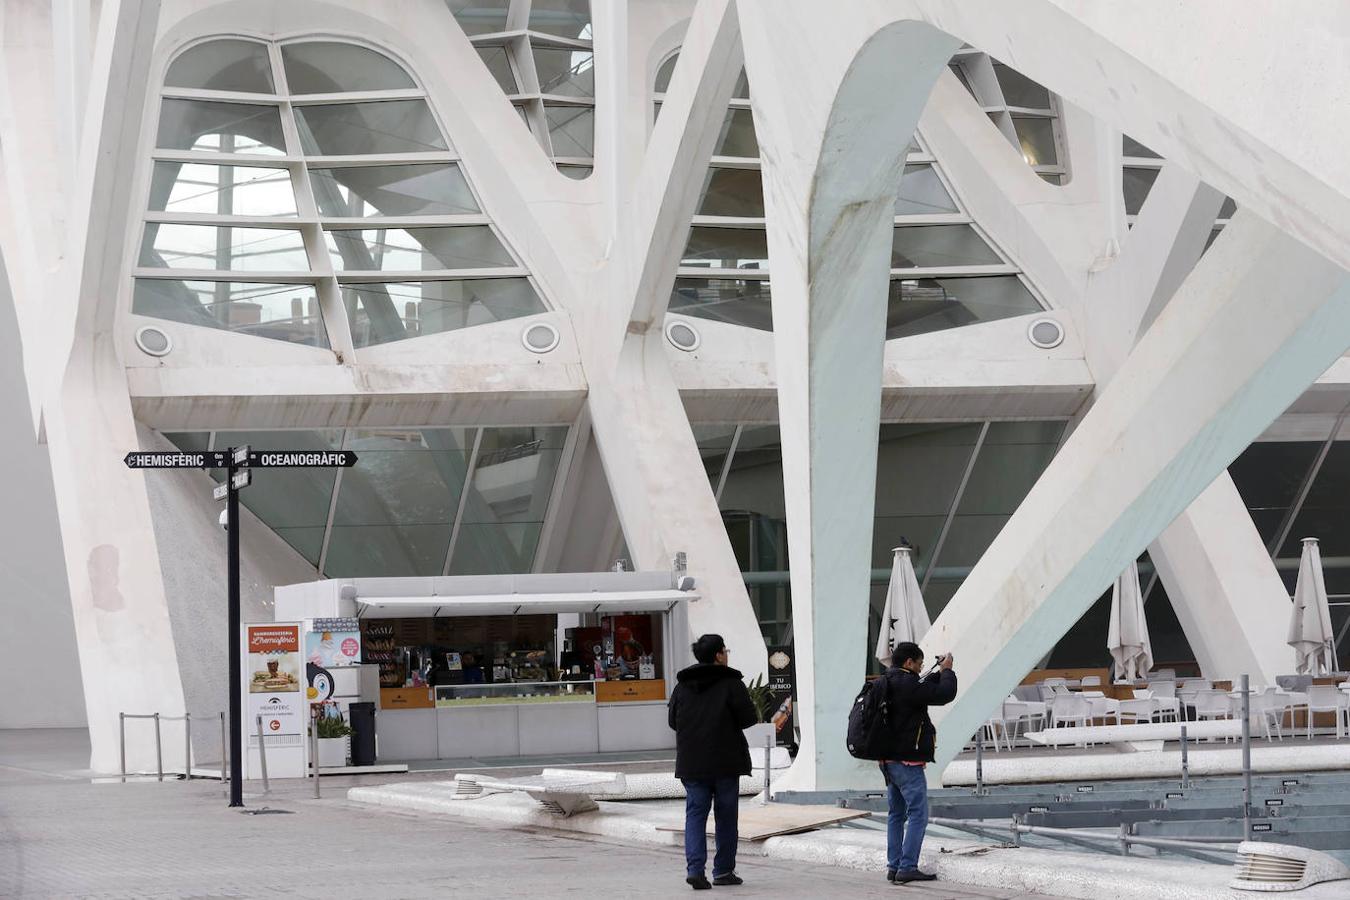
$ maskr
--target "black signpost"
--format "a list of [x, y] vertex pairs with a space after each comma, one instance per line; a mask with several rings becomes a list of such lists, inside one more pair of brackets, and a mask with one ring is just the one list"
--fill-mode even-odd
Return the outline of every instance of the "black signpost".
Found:
[[242, 659], [241, 620], [239, 582], [239, 536], [238, 491], [251, 483], [251, 470], [255, 468], [352, 467], [358, 458], [353, 451], [274, 450], [254, 451], [246, 446], [224, 450], [178, 452], [130, 451], [123, 460], [129, 469], [226, 468], [226, 480], [213, 490], [213, 499], [226, 499], [228, 620], [229, 624], [230, 785], [230, 807], [242, 807], [242, 697], [240, 692]]

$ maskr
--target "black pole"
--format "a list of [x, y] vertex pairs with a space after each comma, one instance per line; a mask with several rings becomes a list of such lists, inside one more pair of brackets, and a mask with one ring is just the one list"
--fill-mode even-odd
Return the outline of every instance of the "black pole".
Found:
[[243, 752], [242, 747], [241, 644], [241, 621], [239, 579], [239, 527], [238, 494], [234, 484], [236, 470], [233, 447], [228, 452], [227, 485], [228, 603], [229, 633], [229, 686], [230, 732], [230, 807], [243, 807], [242, 790], [242, 772]]

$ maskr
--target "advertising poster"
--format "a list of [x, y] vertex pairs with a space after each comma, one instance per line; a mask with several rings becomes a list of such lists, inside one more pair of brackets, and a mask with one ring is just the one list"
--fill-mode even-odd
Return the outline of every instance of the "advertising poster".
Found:
[[767, 685], [774, 699], [774, 711], [769, 718], [775, 728], [777, 744], [795, 743], [794, 720], [795, 667], [793, 646], [789, 645], [768, 647], [768, 676]]
[[258, 747], [257, 717], [261, 715], [268, 746], [300, 746], [303, 741], [304, 720], [301, 687], [300, 626], [296, 624], [247, 625], [247, 659], [245, 673], [248, 686], [245, 732], [248, 736], [248, 747]]
[[312, 619], [311, 629], [305, 636], [305, 658], [308, 663], [326, 669], [339, 668], [358, 665], [361, 661], [361, 642], [360, 621], [354, 618], [339, 618], [323, 619]]

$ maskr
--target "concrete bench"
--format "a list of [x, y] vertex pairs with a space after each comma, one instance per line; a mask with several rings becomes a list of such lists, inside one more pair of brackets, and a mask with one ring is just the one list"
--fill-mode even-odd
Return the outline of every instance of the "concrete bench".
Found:
[[[1161, 750], [1165, 741], [1180, 741], [1183, 723], [1142, 723], [1125, 725], [1061, 727], [1026, 733], [1025, 737], [1033, 743], [1045, 746], [1081, 745], [1087, 743], [1106, 743], [1125, 751]], [[1188, 740], [1241, 737], [1241, 720], [1213, 720], [1184, 723]]]
[[467, 773], [455, 774], [456, 799], [472, 799], [492, 793], [509, 792], [525, 792], [556, 817], [565, 818], [577, 813], [598, 810], [594, 796], [621, 795], [626, 791], [625, 777], [622, 773], [559, 769], [544, 769], [540, 775], [511, 779], [497, 779], [490, 776]]

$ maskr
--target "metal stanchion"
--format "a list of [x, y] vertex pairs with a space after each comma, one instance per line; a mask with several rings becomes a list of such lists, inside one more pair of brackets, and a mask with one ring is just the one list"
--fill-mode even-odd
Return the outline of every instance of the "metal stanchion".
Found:
[[1181, 770], [1181, 786], [1184, 788], [1189, 788], [1188, 747], [1187, 744], [1187, 727], [1183, 723], [1180, 728]]
[[225, 714], [222, 710], [220, 714], [221, 732], [221, 782], [224, 795], [228, 797], [229, 793], [229, 788], [227, 774], [228, 770], [227, 766], [228, 762], [227, 757], [227, 739]]
[[976, 753], [975, 757], [976, 773], [976, 796], [984, 796], [983, 775], [983, 726], [977, 731], [976, 738]]
[[766, 735], [764, 749], [764, 804], [766, 805], [771, 802], [770, 790], [771, 776], [771, 756], [772, 738]]
[[122, 783], [126, 783], [126, 773], [125, 726], [125, 712], [119, 712], [119, 730], [120, 752], [121, 778]]
[[162, 749], [160, 725], [160, 714], [157, 712], [153, 714], [155, 731], [156, 747], [157, 773], [158, 781], [163, 782], [163, 770]]
[[1243, 833], [1246, 840], [1251, 840], [1251, 751], [1249, 687], [1249, 675], [1243, 674], [1240, 678], [1242, 722], [1242, 759], [1243, 781]]
[[256, 727], [259, 744], [260, 770], [263, 783], [263, 791], [264, 795], [268, 794], [270, 791], [265, 754], [265, 749], [264, 734], [261, 714], [256, 717]]
[[1122, 822], [1119, 826], [1119, 834], [1118, 839], [1121, 856], [1128, 856], [1130, 852], [1129, 848], [1130, 826], [1126, 823]]
[[314, 781], [314, 797], [317, 799], [321, 797], [319, 761], [318, 756], [318, 749], [317, 720], [311, 709], [311, 719], [310, 723], [311, 739], [311, 749], [312, 769]]
[[185, 780], [190, 781], [192, 776], [191, 771], [192, 743], [191, 745], [191, 722], [190, 713], [185, 710], [184, 716], [185, 730], [185, 757], [184, 761], [185, 775]]

